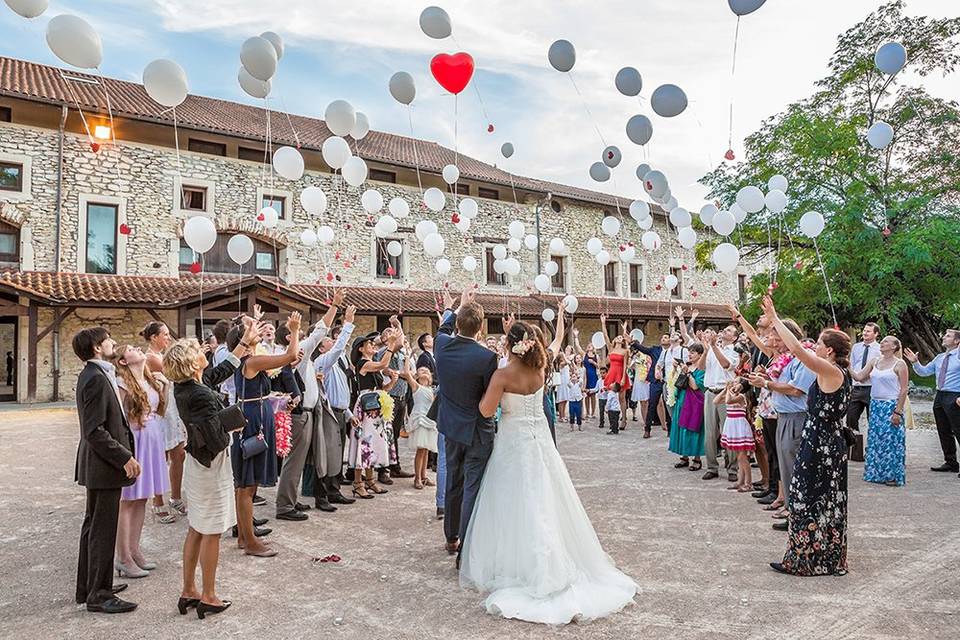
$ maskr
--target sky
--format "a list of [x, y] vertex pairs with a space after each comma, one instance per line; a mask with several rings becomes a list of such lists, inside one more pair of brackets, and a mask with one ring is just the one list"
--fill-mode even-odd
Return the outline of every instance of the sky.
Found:
[[[635, 198], [644, 194], [634, 170], [643, 161], [665, 172], [682, 207], [699, 211], [707, 191], [696, 181], [721, 162], [728, 145], [730, 99], [734, 104], [733, 150], [740, 156], [743, 138], [792, 102], [807, 97], [824, 74], [838, 35], [867, 16], [880, 2], [864, 0], [772, 0], [740, 21], [736, 73], [730, 74], [736, 21], [725, 0], [446, 0], [439, 3], [452, 17], [453, 38], [430, 39], [419, 29], [418, 16], [427, 3], [408, 0], [283, 0], [266, 3], [260, 0], [52, 0], [46, 14], [30, 22], [0, 6], [0, 55], [64, 66], [48, 49], [43, 37], [47, 19], [61, 13], [74, 13], [88, 19], [103, 39], [103, 74], [139, 82], [143, 68], [154, 58], [173, 58], [185, 68], [192, 93], [257, 104], [237, 84], [240, 46], [246, 38], [270, 29], [284, 37], [286, 51], [273, 82], [273, 107], [319, 118], [330, 101], [343, 98], [368, 115], [373, 129], [411, 135], [406, 108], [394, 101], [386, 88], [392, 73], [405, 70], [414, 76], [418, 92], [412, 111], [413, 135], [442, 144], [515, 173]], [[455, 100], [430, 77], [429, 61], [437, 53], [470, 52], [477, 65], [472, 84]], [[668, 120], [652, 114], [648, 100], [655, 87], [667, 83], [681, 86], [689, 98], [688, 110]], [[562, 38], [574, 43], [578, 59], [571, 74], [558, 73], [546, 62], [549, 43]], [[588, 166], [601, 158], [605, 143], [619, 146], [624, 158], [607, 183], [592, 182]], [[956, 0], [907, 0], [907, 13], [941, 18], [960, 14]], [[625, 122], [638, 112], [652, 116], [654, 133], [650, 144], [640, 148], [625, 137]], [[644, 81], [640, 97], [629, 98], [616, 92], [614, 77], [621, 66], [637, 67]], [[922, 79], [932, 94], [960, 101], [960, 81], [955, 77]], [[508, 140], [517, 152], [508, 160], [498, 150]]]

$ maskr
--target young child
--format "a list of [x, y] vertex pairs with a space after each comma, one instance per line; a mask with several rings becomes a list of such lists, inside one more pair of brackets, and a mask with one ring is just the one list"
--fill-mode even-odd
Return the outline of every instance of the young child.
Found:
[[582, 420], [583, 386], [584, 382], [581, 377], [580, 370], [576, 368], [571, 370], [570, 377], [568, 402], [570, 430], [573, 431], [575, 422], [579, 431], [582, 431]]
[[736, 452], [738, 464], [737, 485], [728, 488], [744, 492], [753, 491], [752, 482], [752, 476], [749, 457], [754, 448], [754, 442], [753, 431], [750, 425], [749, 418], [751, 400], [749, 382], [743, 378], [735, 378], [726, 384], [724, 392], [717, 395], [714, 399], [715, 404], [727, 404], [726, 416], [721, 437], [721, 446], [727, 450]]
[[606, 409], [610, 425], [610, 431], [607, 432], [608, 435], [615, 435], [619, 433], [620, 429], [620, 418], [621, 408], [619, 399], [619, 395], [621, 388], [620, 382], [615, 382], [607, 393], [606, 405]]
[[606, 411], [605, 407], [607, 395], [608, 394], [603, 381], [608, 370], [606, 366], [601, 366], [599, 369], [599, 373], [596, 388], [596, 393], [598, 404], [599, 428], [603, 429], [605, 425]]
[[413, 398], [413, 406], [407, 427], [410, 445], [416, 449], [414, 465], [415, 476], [414, 485], [415, 489], [422, 489], [426, 486], [435, 486], [434, 482], [429, 479], [426, 472], [429, 452], [437, 453], [438, 434], [436, 422], [426, 416], [434, 400], [434, 394], [432, 376], [430, 369], [426, 367], [419, 367], [414, 376], [409, 367], [409, 358], [403, 358], [403, 368], [401, 375], [409, 384]]

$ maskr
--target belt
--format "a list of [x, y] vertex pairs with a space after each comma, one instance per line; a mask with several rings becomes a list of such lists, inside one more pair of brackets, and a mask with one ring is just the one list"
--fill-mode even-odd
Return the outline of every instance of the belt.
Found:
[[708, 388], [707, 390], [711, 393], [717, 395], [724, 392], [726, 390], [723, 388]]

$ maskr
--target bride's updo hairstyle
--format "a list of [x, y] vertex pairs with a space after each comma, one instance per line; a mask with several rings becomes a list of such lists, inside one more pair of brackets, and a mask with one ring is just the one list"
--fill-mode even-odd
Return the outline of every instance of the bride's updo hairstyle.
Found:
[[546, 365], [547, 360], [546, 353], [541, 341], [534, 332], [533, 327], [522, 321], [517, 321], [511, 327], [506, 337], [509, 352], [519, 358], [526, 366], [536, 370], [542, 370]]

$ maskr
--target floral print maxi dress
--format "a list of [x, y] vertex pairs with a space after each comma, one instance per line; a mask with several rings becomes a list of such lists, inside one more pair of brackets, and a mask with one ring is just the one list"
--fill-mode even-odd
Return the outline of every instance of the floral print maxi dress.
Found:
[[789, 518], [789, 544], [782, 563], [787, 572], [802, 576], [843, 575], [847, 572], [847, 516], [848, 448], [842, 432], [851, 386], [850, 378], [845, 372], [843, 385], [834, 393], [822, 393], [817, 381], [811, 386], [808, 397], [808, 416], [802, 431], [793, 477], [789, 489], [791, 510]]

